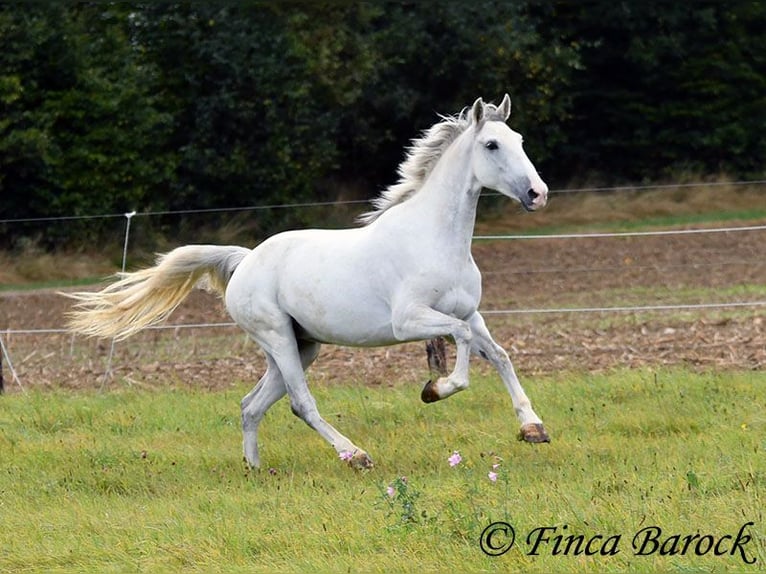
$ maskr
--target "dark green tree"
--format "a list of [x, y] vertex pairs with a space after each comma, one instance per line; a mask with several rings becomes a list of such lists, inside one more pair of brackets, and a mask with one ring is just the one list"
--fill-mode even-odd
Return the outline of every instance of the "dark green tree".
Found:
[[[119, 213], [146, 206], [153, 193], [167, 182], [173, 167], [167, 156], [160, 154], [170, 118], [157, 110], [150, 88], [155, 82], [155, 70], [141, 62], [139, 50], [131, 42], [129, 15], [127, 9], [112, 5], [27, 5], [22, 7], [5, 4], [0, 6], [0, 33], [5, 47], [0, 53], [0, 195], [0, 218], [28, 218], [88, 214]], [[83, 233], [85, 228], [69, 223], [65, 226], [48, 223], [43, 227], [17, 225], [3, 233], [5, 240], [12, 243], [13, 238], [33, 234], [47, 245], [53, 245], [69, 236]]]
[[[152, 5], [144, 8], [137, 23], [138, 38], [152, 63], [163, 70], [162, 99], [175, 121], [170, 147], [178, 153], [178, 170], [165, 209], [207, 208], [292, 203], [320, 199], [328, 192], [326, 180], [338, 165], [339, 122], [358, 100], [371, 69], [370, 56], [358, 29], [364, 27], [365, 7], [334, 5], [317, 8], [310, 5], [297, 7], [256, 3], [239, 6], [209, 7], [198, 5]], [[259, 212], [258, 219], [267, 232], [274, 225], [285, 226], [300, 219], [300, 212]]]
[[[593, 178], [608, 182], [662, 181], [681, 171], [763, 177], [762, 158], [766, 156], [766, 5], [760, 2], [634, 3], [597, 1], [544, 3], [480, 0], [475, 2], [281, 3], [257, 1], [224, 5], [185, 3], [127, 3], [0, 4], [0, 220], [145, 211], [212, 209], [336, 199], [341, 189], [355, 188], [359, 196], [370, 196], [392, 182], [406, 142], [445, 114], [455, 113], [479, 96], [497, 101], [508, 91], [515, 102], [511, 124], [527, 136], [527, 150], [552, 186]], [[97, 238], [103, 224], [0, 223], [0, 241], [10, 246], [21, 237], [37, 238], [50, 246], [78, 238], [82, 242]], [[309, 210], [262, 210], [253, 217], [261, 236], [289, 226], [326, 224]], [[174, 241], [195, 239], [200, 221], [169, 216], [160, 225]]]
[[372, 34], [376, 59], [375, 81], [369, 84], [355, 114], [344, 118], [344, 133], [349, 139], [343, 144], [350, 152], [343, 172], [369, 178], [378, 188], [394, 180], [396, 164], [402, 159], [402, 145], [436, 121], [438, 114], [455, 114], [479, 96], [498, 103], [507, 91], [514, 102], [511, 124], [529, 135], [529, 153], [541, 164], [553, 158], [556, 148], [566, 142], [566, 134], [559, 126], [568, 115], [569, 99], [567, 88], [572, 73], [578, 64], [577, 50], [557, 40], [542, 42], [539, 30], [549, 23], [529, 12], [523, 3], [484, 0], [474, 2], [390, 2], [373, 21]]
[[686, 170], [702, 174], [726, 172], [736, 177], [762, 176], [766, 142], [762, 135], [766, 120], [766, 5], [759, 2], [706, 2], [684, 3], [656, 2], [559, 2], [555, 8], [542, 8], [553, 25], [549, 33], [581, 45], [582, 69], [573, 79], [573, 119], [565, 125], [577, 145], [562, 150], [563, 171], [573, 178], [593, 176], [606, 181], [656, 181]]

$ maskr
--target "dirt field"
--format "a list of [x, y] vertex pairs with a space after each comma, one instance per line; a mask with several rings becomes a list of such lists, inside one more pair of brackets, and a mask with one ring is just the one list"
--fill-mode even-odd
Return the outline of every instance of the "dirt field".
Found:
[[[595, 371], [621, 366], [656, 366], [681, 364], [701, 369], [763, 369], [766, 364], [766, 306], [721, 310], [561, 313], [507, 313], [528, 309], [693, 304], [765, 300], [766, 280], [765, 231], [620, 238], [476, 241], [473, 252], [484, 276], [483, 310], [497, 341], [508, 350], [521, 377], [531, 373], [553, 373], [566, 370]], [[0, 293], [0, 334], [21, 383], [27, 388], [97, 388], [105, 381], [110, 385], [187, 385], [205, 388], [223, 388], [245, 380], [257, 381], [264, 364], [258, 349], [235, 327], [176, 328], [148, 331], [116, 346], [109, 377], [104, 378], [110, 343], [84, 340], [60, 333], [18, 333], [22, 330], [61, 329], [68, 300], [50, 291]], [[315, 383], [353, 380], [377, 385], [410, 380], [419, 386], [429, 377], [423, 343], [379, 349], [350, 349], [326, 346], [309, 374]], [[220, 301], [209, 293], [195, 292], [167, 322], [171, 325], [229, 322]], [[6, 392], [19, 392], [6, 359], [2, 360]]]

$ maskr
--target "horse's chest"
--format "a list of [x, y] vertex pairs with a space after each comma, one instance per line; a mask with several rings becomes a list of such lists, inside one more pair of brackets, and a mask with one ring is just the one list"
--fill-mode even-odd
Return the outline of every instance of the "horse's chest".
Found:
[[481, 287], [480, 276], [469, 273], [452, 279], [434, 283], [431, 288], [432, 304], [433, 308], [443, 313], [457, 317], [468, 317], [477, 310], [481, 296]]

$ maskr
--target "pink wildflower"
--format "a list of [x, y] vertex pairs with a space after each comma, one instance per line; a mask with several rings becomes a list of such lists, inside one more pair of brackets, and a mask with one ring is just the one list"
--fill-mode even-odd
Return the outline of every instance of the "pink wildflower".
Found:
[[449, 464], [452, 468], [453, 467], [457, 466], [462, 460], [462, 458], [458, 451], [453, 451], [453, 453], [448, 459]]
[[495, 472], [494, 471], [490, 471], [488, 474], [488, 479], [492, 482], [496, 482], [498, 477], [498, 474]]
[[391, 498], [393, 498], [395, 495], [395, 490], [393, 486], [391, 485], [389, 485], [386, 490], [387, 495]]

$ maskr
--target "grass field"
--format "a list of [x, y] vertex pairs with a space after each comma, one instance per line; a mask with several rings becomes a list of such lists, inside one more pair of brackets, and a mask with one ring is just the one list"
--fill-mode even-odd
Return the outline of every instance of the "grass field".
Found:
[[[285, 400], [268, 413], [261, 430], [263, 469], [249, 472], [241, 461], [238, 401], [248, 387], [216, 393], [183, 389], [29, 393], [0, 396], [0, 572], [498, 572], [665, 571], [688, 572], [755, 571], [766, 565], [766, 409], [766, 374], [761, 372], [695, 373], [679, 370], [621, 370], [599, 375], [570, 374], [525, 379], [526, 388], [553, 437], [552, 444], [533, 446], [516, 442], [517, 424], [508, 398], [495, 377], [476, 376], [469, 390], [437, 405], [421, 405], [416, 386], [318, 385], [315, 390], [321, 412], [374, 457], [377, 467], [363, 474], [349, 469], [319, 437], [291, 414]], [[481, 532], [494, 521], [505, 521], [515, 529], [515, 545], [502, 556], [488, 557], [480, 549]], [[509, 541], [510, 531], [503, 527], [484, 543], [501, 549]], [[635, 555], [647, 535], [659, 532], [648, 527], [659, 527], [662, 534], [644, 545], [645, 555]], [[463, 460], [452, 468], [447, 460], [457, 450]], [[682, 555], [683, 536], [697, 535]]]
[[[436, 405], [422, 405], [415, 383], [425, 367], [421, 346], [410, 355], [353, 355], [329, 348], [310, 374], [321, 413], [376, 460], [372, 472], [350, 470], [317, 435], [291, 414], [286, 400], [269, 411], [261, 428], [263, 469], [251, 472], [241, 460], [239, 402], [262, 367], [251, 344], [227, 332], [147, 333], [117, 347], [117, 373], [107, 393], [98, 393], [107, 346], [65, 337], [10, 336], [5, 341], [29, 393], [6, 380], [7, 395], [0, 396], [0, 572], [740, 572], [766, 569], [766, 373], [763, 369], [762, 312], [749, 309], [658, 316], [596, 315], [490, 317], [497, 338], [506, 344], [523, 373], [522, 382], [553, 438], [552, 444], [533, 446], [516, 441], [517, 424], [510, 401], [497, 378], [477, 363], [471, 389]], [[491, 309], [753, 300], [765, 295], [758, 239], [742, 234], [717, 240], [558, 244], [527, 250], [479, 241], [475, 251], [486, 266], [485, 303]], [[624, 230], [762, 220], [766, 212], [763, 187], [723, 187], [645, 192], [554, 196], [547, 210], [529, 218], [490, 210], [477, 227], [477, 234]], [[61, 305], [43, 293], [15, 294], [25, 288], [92, 281], [115, 270], [122, 248], [122, 221], [109, 254], [0, 253], [0, 291], [5, 291], [1, 312], [11, 328], [56, 327]], [[184, 322], [220, 321], [208, 299], [183, 306]], [[518, 277], [540, 281], [541, 288], [525, 289]], [[131, 264], [139, 264], [142, 253], [129, 253]], [[528, 267], [529, 277], [510, 272]], [[141, 234], [139, 219], [130, 237]], [[456, 450], [462, 461], [450, 467]]]

